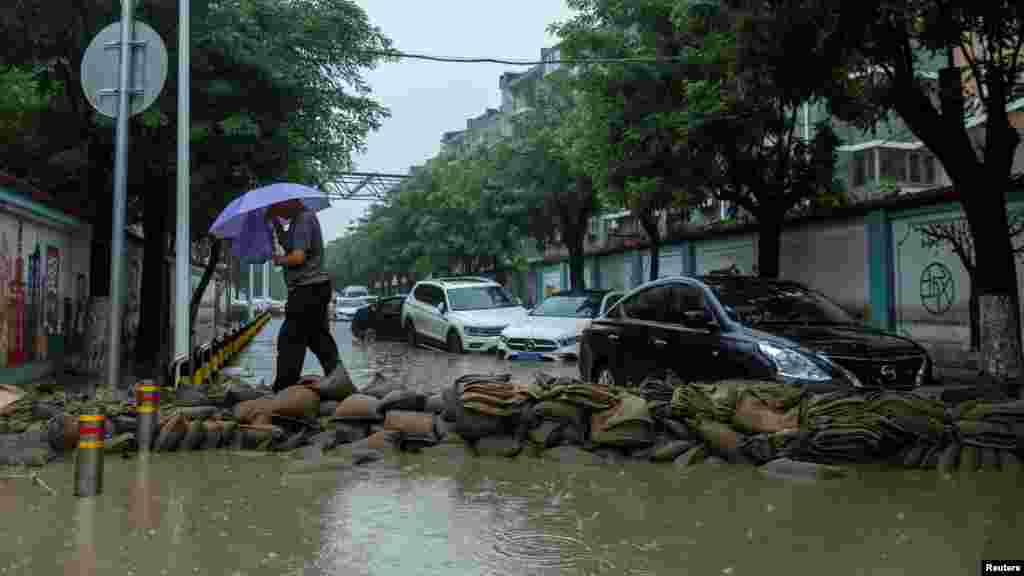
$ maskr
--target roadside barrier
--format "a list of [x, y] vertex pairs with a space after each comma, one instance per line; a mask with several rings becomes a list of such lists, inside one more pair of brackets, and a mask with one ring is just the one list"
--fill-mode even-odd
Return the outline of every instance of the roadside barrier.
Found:
[[159, 423], [159, 413], [160, 393], [159, 388], [152, 380], [142, 380], [136, 386], [137, 437], [139, 451], [146, 452], [152, 449]]
[[76, 452], [75, 469], [75, 496], [86, 497], [97, 495], [102, 493], [104, 443], [106, 428], [106, 420], [104, 415], [81, 415], [78, 419], [78, 429], [79, 439]]
[[270, 312], [264, 312], [248, 323], [237, 325], [224, 335], [216, 337], [209, 342], [195, 347], [188, 358], [172, 368], [172, 373], [176, 373], [176, 386], [206, 384], [240, 353], [244, 350], [271, 318]]

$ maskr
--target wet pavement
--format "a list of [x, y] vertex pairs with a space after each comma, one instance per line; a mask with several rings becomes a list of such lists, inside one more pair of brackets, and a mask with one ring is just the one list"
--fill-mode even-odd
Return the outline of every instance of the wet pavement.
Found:
[[[81, 500], [72, 496], [73, 463], [59, 462], [39, 472], [55, 496], [24, 478], [0, 480], [0, 575], [13, 574], [412, 575], [625, 574], [979, 574], [979, 559], [1020, 559], [1020, 478], [998, 473], [960, 473], [946, 478], [937, 472], [858, 468], [848, 477], [815, 484], [798, 484], [766, 478], [750, 467], [705, 465], [687, 469], [642, 462], [596, 466], [554, 464], [522, 455], [518, 460], [467, 457], [458, 445], [444, 445], [359, 468], [348, 467], [295, 474], [286, 455], [221, 451], [158, 454], [130, 459], [107, 456], [103, 495]], [[491, 356], [456, 356], [429, 350], [408, 351], [403, 343], [352, 344], [346, 323], [334, 326], [341, 352], [358, 385], [379, 369], [424, 391], [437, 390], [465, 372], [508, 371], [527, 376], [537, 369], [573, 375], [576, 367], [566, 364], [508, 365]], [[258, 337], [243, 356], [258, 377], [272, 379], [275, 320]], [[320, 372], [314, 356], [306, 356], [306, 373]]]

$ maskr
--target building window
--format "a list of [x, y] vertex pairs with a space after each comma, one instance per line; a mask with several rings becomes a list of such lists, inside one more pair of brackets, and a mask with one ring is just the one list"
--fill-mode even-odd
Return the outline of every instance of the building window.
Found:
[[901, 182], [907, 181], [907, 155], [905, 151], [894, 149], [881, 149], [881, 177]]
[[921, 183], [921, 166], [922, 156], [917, 153], [910, 153], [909, 158], [909, 181], [913, 183]]

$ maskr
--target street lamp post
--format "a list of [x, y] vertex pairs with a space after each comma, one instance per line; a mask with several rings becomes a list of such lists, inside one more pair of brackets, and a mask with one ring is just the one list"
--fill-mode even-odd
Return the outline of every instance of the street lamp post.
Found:
[[175, 340], [174, 355], [175, 365], [189, 357], [190, 345], [190, 318], [188, 305], [191, 289], [190, 208], [190, 48], [190, 0], [179, 0], [178, 82], [177, 182], [176, 212], [175, 273], [176, 286], [175, 311]]

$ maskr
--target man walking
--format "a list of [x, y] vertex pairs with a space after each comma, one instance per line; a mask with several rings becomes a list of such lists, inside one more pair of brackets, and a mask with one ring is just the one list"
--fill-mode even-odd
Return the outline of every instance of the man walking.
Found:
[[[282, 267], [288, 291], [284, 321], [279, 331], [277, 343], [278, 351], [274, 391], [280, 391], [298, 382], [307, 348], [311, 349], [319, 361], [326, 375], [330, 375], [340, 364], [337, 345], [325, 320], [329, 304], [333, 295], [332, 283], [323, 269], [324, 245], [319, 221], [314, 213], [306, 209], [300, 200], [292, 199], [272, 205], [267, 209], [267, 217], [272, 224], [278, 241], [284, 249], [284, 254], [274, 254], [273, 263]], [[286, 219], [290, 222], [287, 232], [282, 229], [279, 219]]]

